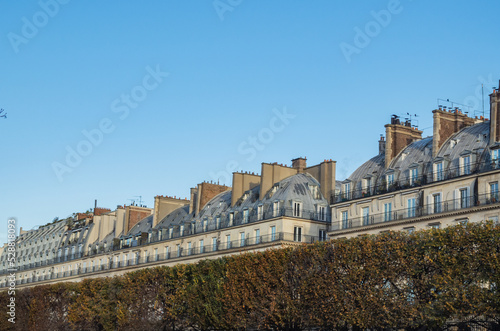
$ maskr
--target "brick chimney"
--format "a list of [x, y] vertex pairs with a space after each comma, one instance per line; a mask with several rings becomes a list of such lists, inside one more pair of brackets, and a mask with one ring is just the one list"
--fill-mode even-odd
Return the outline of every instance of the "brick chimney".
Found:
[[196, 216], [202, 208], [214, 197], [220, 193], [224, 192], [232, 188], [225, 185], [221, 185], [214, 183], [204, 182], [197, 185], [197, 187], [191, 189], [190, 209], [190, 213], [194, 212]]
[[470, 118], [457, 109], [450, 110], [448, 111], [440, 108], [432, 111], [433, 115], [433, 145], [432, 149], [433, 157], [436, 157], [439, 151], [439, 149], [447, 139], [455, 133], [466, 127], [473, 125], [476, 121], [472, 118]]
[[397, 156], [399, 152], [413, 142], [422, 139], [422, 131], [412, 127], [410, 122], [408, 121], [401, 123], [399, 119], [394, 114], [391, 120], [391, 124], [385, 125], [386, 131], [385, 159], [385, 165], [387, 169], [390, 165], [391, 161]]
[[496, 142], [500, 142], [500, 81], [499, 84], [499, 89], [495, 89], [492, 94], [488, 95], [490, 96], [490, 144], [494, 144]]
[[300, 158], [293, 159], [292, 162], [292, 168], [297, 169], [298, 174], [299, 173], [303, 173], [305, 168], [307, 167], [306, 161], [308, 160], [306, 158], [298, 157]]

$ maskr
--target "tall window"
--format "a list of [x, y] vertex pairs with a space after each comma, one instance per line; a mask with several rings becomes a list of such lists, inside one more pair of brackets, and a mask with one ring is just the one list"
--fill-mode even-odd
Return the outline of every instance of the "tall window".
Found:
[[433, 213], [440, 213], [442, 209], [441, 206], [441, 194], [439, 193], [433, 195]]
[[496, 169], [500, 167], [500, 162], [499, 158], [500, 156], [499, 149], [496, 149], [491, 151], [491, 158], [492, 166], [495, 170]]
[[233, 224], [234, 216], [234, 212], [231, 212], [229, 215], [229, 222], [230, 224], [228, 225], [232, 226]]
[[387, 189], [391, 188], [391, 187], [394, 183], [394, 174], [389, 174], [386, 176], [387, 188]]
[[155, 248], [154, 252], [155, 256], [155, 261], [158, 261], [159, 259], [158, 248]]
[[279, 201], [275, 201], [273, 204], [273, 217], [275, 217], [279, 216]]
[[348, 211], [342, 211], [341, 214], [342, 228], [344, 229], [348, 228]]
[[418, 178], [418, 168], [413, 168], [411, 169], [410, 170], [410, 185], [414, 185], [417, 182]]
[[188, 242], [188, 255], [191, 255], [192, 253], [192, 243], [190, 242]]
[[261, 205], [259, 205], [257, 209], [258, 220], [262, 220], [263, 218], [263, 206]]
[[350, 199], [351, 185], [351, 183], [349, 182], [344, 184], [343, 185], [343, 198], [348, 199]]
[[498, 202], [499, 195], [498, 192], [498, 182], [494, 182], [490, 183], [490, 198], [491, 202]]
[[370, 193], [371, 185], [371, 178], [366, 178], [364, 179], [363, 180], [363, 193], [368, 194]]
[[415, 199], [416, 198], [411, 198], [407, 200], [407, 213], [408, 217], [415, 217], [416, 212]]
[[248, 222], [249, 218], [249, 211], [248, 209], [244, 209], [243, 212], [243, 222], [246, 223]]
[[260, 229], [256, 229], [255, 232], [255, 243], [258, 244], [260, 243]]
[[205, 233], [208, 229], [208, 221], [209, 220], [205, 219], [203, 221], [203, 230]]
[[319, 241], [326, 241], [326, 230], [319, 230]]
[[466, 175], [471, 173], [470, 156], [468, 155], [463, 157], [462, 158], [462, 175]]
[[301, 215], [301, 203], [297, 202], [294, 202], [293, 205], [293, 216], [296, 217], [300, 217]]
[[229, 233], [227, 236], [226, 234], [226, 244], [227, 248], [231, 248], [231, 238]]
[[165, 248], [165, 257], [166, 259], [170, 258], [170, 248], [171, 247], [167, 246]]
[[240, 247], [246, 246], [245, 245], [245, 234], [246, 233], [242, 232], [240, 234]]
[[294, 241], [301, 242], [302, 240], [302, 228], [300, 227], [294, 227]]
[[392, 219], [392, 203], [385, 203], [384, 206], [384, 221], [391, 221]]
[[272, 241], [276, 240], [276, 226], [271, 226], [270, 231], [271, 229], [271, 241]]
[[369, 207], [366, 207], [362, 208], [363, 225], [368, 225], [369, 223]]
[[317, 207], [318, 209], [318, 219], [324, 221], [326, 220], [326, 215], [325, 210], [327, 209], [323, 206], [319, 206]]
[[460, 189], [460, 208], [468, 208], [469, 206], [468, 191], [465, 187], [465, 189]]
[[178, 244], [176, 245], [177, 253], [177, 257], [180, 257], [181, 255], [181, 249], [180, 244]]
[[220, 218], [220, 216], [217, 216], [216, 219], [216, 228], [219, 229], [220, 227], [220, 221], [221, 223]]
[[443, 170], [443, 162], [440, 162], [435, 164], [435, 181], [440, 181], [444, 179]]
[[200, 241], [200, 253], [204, 253], [204, 241], [202, 238]]

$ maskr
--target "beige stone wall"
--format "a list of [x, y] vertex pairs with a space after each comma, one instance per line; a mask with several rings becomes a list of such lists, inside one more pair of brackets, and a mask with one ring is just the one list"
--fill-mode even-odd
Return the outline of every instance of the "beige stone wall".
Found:
[[335, 187], [336, 165], [336, 161], [331, 160], [326, 160], [318, 165], [307, 168], [304, 169], [304, 172], [309, 174], [315, 178], [320, 184], [321, 192], [326, 200], [329, 201], [331, 195], [335, 193]]

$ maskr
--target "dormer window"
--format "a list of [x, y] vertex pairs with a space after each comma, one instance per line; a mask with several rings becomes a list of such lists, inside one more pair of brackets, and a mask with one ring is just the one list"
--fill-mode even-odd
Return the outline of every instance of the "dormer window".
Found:
[[394, 173], [389, 173], [391, 174], [387, 174], [386, 177], [387, 189], [389, 190], [394, 184]]
[[471, 156], [469, 155], [465, 155], [460, 158], [460, 175], [467, 175], [471, 173]]
[[258, 220], [262, 220], [263, 218], [263, 206], [261, 205], [260, 204], [257, 208], [257, 216]]
[[491, 162], [493, 169], [497, 169], [500, 168], [500, 161], [499, 156], [500, 158], [500, 152], [499, 154], [500, 149], [493, 149], [495, 150], [491, 150]]
[[296, 217], [301, 217], [302, 209], [301, 203], [299, 202], [292, 202], [293, 212], [293, 216]]
[[411, 185], [415, 185], [417, 183], [418, 179], [418, 168], [416, 165], [409, 170], [410, 174], [409, 175], [409, 184]]
[[341, 196], [345, 199], [349, 199], [350, 198], [351, 188], [351, 183], [349, 182], [343, 184], [343, 196]]
[[362, 190], [363, 195], [369, 195], [371, 191], [371, 184], [372, 182], [371, 177], [372, 176], [363, 178], [362, 185]]
[[439, 161], [441, 162], [434, 163], [433, 168], [434, 166], [434, 181], [440, 181], [444, 179], [443, 168], [443, 161]]
[[248, 209], [244, 209], [243, 212], [243, 222], [246, 223], [248, 222], [249, 218], [249, 211]]
[[275, 201], [273, 204], [273, 217], [277, 217], [279, 214], [279, 201]]

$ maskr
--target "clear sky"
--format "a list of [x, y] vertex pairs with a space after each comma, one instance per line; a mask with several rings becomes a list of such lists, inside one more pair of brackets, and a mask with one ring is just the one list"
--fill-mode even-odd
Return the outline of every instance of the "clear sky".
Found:
[[0, 242], [6, 242], [7, 220], [16, 216], [19, 226], [27, 229], [92, 208], [96, 198], [99, 206], [113, 209], [141, 196], [144, 204], [152, 207], [155, 194], [188, 197], [190, 188], [205, 180], [213, 180], [230, 185], [229, 174], [235, 170], [260, 172], [261, 162], [289, 163], [292, 158], [307, 156], [309, 166], [330, 158], [337, 161], [337, 179], [344, 179], [366, 160], [378, 153], [378, 140], [392, 114], [416, 114], [419, 128], [428, 136], [432, 134], [432, 110], [436, 108], [439, 98], [473, 106], [481, 112], [481, 86], [483, 82], [486, 97], [500, 77], [498, 31], [499, 1], [368, 1], [296, 0], [90, 1], [64, 0], [18, 1], [0, 0], [0, 106], [8, 115], [0, 120]]

